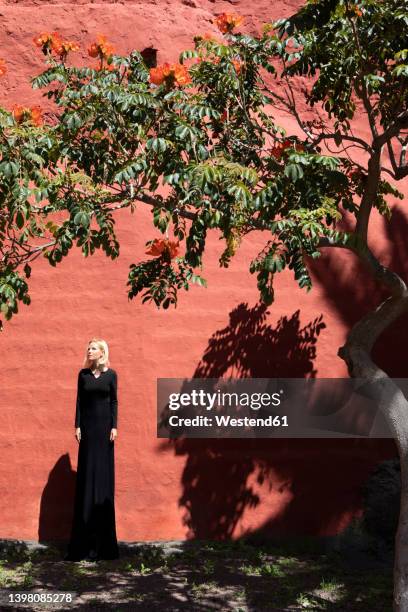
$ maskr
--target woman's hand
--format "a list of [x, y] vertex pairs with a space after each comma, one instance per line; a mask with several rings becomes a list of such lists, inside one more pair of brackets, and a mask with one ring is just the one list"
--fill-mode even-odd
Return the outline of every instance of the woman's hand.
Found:
[[76, 428], [75, 431], [75, 436], [78, 442], [79, 443], [81, 439], [81, 430], [80, 428]]
[[117, 430], [116, 428], [112, 428], [110, 434], [110, 441], [114, 441], [117, 436]]

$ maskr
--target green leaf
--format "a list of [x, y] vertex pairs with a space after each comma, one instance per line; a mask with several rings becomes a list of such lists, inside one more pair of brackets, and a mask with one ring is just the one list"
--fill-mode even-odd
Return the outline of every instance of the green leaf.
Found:
[[89, 226], [90, 220], [89, 214], [83, 211], [79, 211], [74, 217], [74, 224], [86, 228]]
[[148, 150], [152, 150], [156, 153], [165, 152], [168, 147], [168, 142], [163, 138], [149, 138], [146, 143], [146, 147]]
[[24, 225], [25, 219], [23, 213], [20, 211], [18, 211], [16, 215], [16, 224], [19, 229], [23, 229], [22, 228]]
[[233, 185], [228, 188], [228, 193], [234, 196], [237, 201], [242, 202], [246, 206], [252, 199], [252, 195], [246, 185], [242, 182], [239, 182]]
[[392, 74], [396, 76], [396, 77], [405, 76], [403, 77], [408, 77], [408, 65], [404, 64], [399, 64], [401, 65], [397, 65], [392, 71]]
[[0, 164], [0, 173], [1, 173], [7, 178], [12, 178], [13, 176], [17, 176], [20, 167], [18, 163], [17, 162], [9, 161], [5, 161], [1, 163]]
[[303, 169], [301, 165], [297, 164], [292, 164], [292, 163], [286, 165], [284, 171], [285, 176], [287, 176], [291, 181], [295, 183], [297, 180], [301, 179], [304, 175]]
[[64, 121], [65, 125], [71, 130], [75, 130], [79, 128], [82, 124], [82, 120], [78, 113], [74, 112], [65, 116]]
[[186, 50], [179, 54], [179, 62], [182, 63], [186, 59], [190, 59], [194, 58], [199, 57], [199, 55], [198, 51], [194, 50]]

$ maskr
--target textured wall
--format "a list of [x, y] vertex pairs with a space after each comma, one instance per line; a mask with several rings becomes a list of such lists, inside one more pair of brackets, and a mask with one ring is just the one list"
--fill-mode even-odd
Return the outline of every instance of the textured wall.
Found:
[[[36, 262], [31, 283], [32, 304], [7, 325], [0, 339], [2, 352], [0, 410], [3, 417], [0, 432], [0, 537], [43, 539], [65, 538], [69, 531], [77, 455], [73, 424], [76, 380], [87, 340], [94, 335], [105, 337], [111, 346], [112, 364], [119, 377], [119, 435], [116, 445], [116, 493], [118, 536], [121, 540], [145, 540], [196, 537], [237, 537], [249, 531], [266, 530], [272, 533], [332, 534], [341, 529], [360, 508], [359, 487], [376, 461], [395, 454], [391, 441], [238, 440], [190, 441], [174, 445], [155, 439], [155, 386], [157, 377], [187, 377], [192, 375], [303, 376], [337, 377], [345, 374], [344, 364], [335, 355], [354, 319], [375, 301], [365, 298], [366, 283], [352, 256], [342, 255], [341, 261], [326, 257], [314, 271], [316, 286], [310, 294], [300, 291], [286, 272], [277, 280], [277, 302], [266, 311], [258, 305], [255, 279], [247, 272], [248, 261], [264, 243], [259, 235], [245, 242], [228, 271], [218, 269], [217, 259], [223, 247], [214, 234], [206, 256], [207, 289], [194, 288], [187, 294], [181, 294], [178, 309], [165, 312], [127, 300], [125, 284], [129, 265], [143, 256], [145, 240], [153, 236], [149, 211], [141, 204], [133, 216], [125, 211], [117, 215], [117, 228], [122, 244], [121, 257], [112, 263], [100, 253], [85, 261], [80, 253], [74, 253], [54, 270], [44, 261]], [[30, 40], [42, 30], [56, 30], [79, 41], [91, 42], [98, 31], [107, 34], [119, 53], [154, 46], [159, 50], [158, 61], [176, 60], [179, 52], [192, 44], [193, 34], [213, 30], [210, 19], [224, 10], [245, 14], [247, 31], [256, 31], [260, 23], [292, 12], [299, 2], [268, 2], [175, 0], [150, 2], [0, 2], [0, 56], [6, 58], [9, 72], [0, 84], [0, 103], [9, 108], [12, 103], [40, 103], [40, 93], [31, 91], [27, 79], [41, 69], [41, 56]], [[395, 230], [402, 239], [393, 253], [378, 219], [375, 225], [376, 247], [401, 267], [406, 218], [401, 212], [396, 218]], [[395, 375], [406, 376], [406, 369], [395, 349], [401, 326], [378, 347], [378, 355]], [[77, 61], [91, 61], [84, 56]]]

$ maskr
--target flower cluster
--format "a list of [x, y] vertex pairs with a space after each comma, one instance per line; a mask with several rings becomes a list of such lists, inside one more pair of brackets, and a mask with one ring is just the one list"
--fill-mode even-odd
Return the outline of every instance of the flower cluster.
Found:
[[179, 253], [179, 241], [174, 241], [167, 239], [154, 239], [151, 243], [149, 248], [146, 252], [146, 254], [155, 256], [157, 257], [166, 254], [172, 259], [176, 257]]
[[92, 43], [88, 48], [88, 53], [91, 57], [96, 58], [100, 58], [101, 60], [106, 59], [113, 54], [114, 48], [112, 44], [107, 41], [106, 36], [101, 34], [97, 34], [96, 42]]
[[289, 139], [285, 139], [285, 140], [276, 144], [270, 151], [271, 154], [275, 159], [280, 160], [287, 149], [293, 148], [300, 152], [304, 151], [303, 145], [296, 143]]
[[15, 105], [12, 110], [13, 117], [16, 123], [20, 124], [27, 121], [31, 122], [33, 125], [38, 126], [42, 125], [43, 122], [42, 117], [42, 111], [41, 107], [37, 106], [31, 107], [24, 107], [20, 105]]
[[180, 85], [186, 85], [191, 83], [191, 78], [189, 73], [187, 67], [181, 64], [175, 64], [177, 63], [170, 64], [166, 62], [162, 65], [155, 68], [150, 69], [150, 82], [157, 85], [165, 83], [169, 86]]
[[283, 157], [282, 156], [286, 150], [287, 149], [292, 147], [292, 142], [289, 140], [285, 140], [282, 142], [277, 143], [273, 148], [272, 148], [270, 152], [273, 157], [278, 160], [279, 160]]
[[53, 52], [60, 57], [61, 61], [64, 61], [70, 51], [79, 51], [80, 48], [78, 44], [73, 41], [63, 40], [58, 32], [43, 32], [32, 40], [37, 47], [41, 48], [44, 54], [48, 54]]
[[244, 19], [243, 17], [237, 14], [229, 13], [222, 13], [213, 21], [214, 23], [222, 33], [230, 33], [236, 27], [242, 24]]
[[0, 77], [5, 75], [7, 71], [7, 68], [6, 63], [4, 59], [0, 58]]

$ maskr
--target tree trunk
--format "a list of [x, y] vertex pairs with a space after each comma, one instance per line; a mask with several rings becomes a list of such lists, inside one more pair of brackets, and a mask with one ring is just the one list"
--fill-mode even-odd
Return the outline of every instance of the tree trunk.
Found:
[[408, 457], [406, 451], [402, 457], [400, 453], [401, 465], [401, 492], [400, 513], [398, 527], [395, 542], [394, 582], [394, 612], [408, 612]]
[[408, 292], [404, 289], [400, 295], [389, 298], [374, 311], [366, 316], [354, 326], [349, 335], [346, 344], [339, 351], [339, 355], [347, 364], [350, 375], [356, 378], [362, 378], [371, 382], [369, 389], [379, 408], [385, 417], [397, 445], [401, 466], [401, 493], [399, 522], [395, 542], [394, 585], [394, 597], [393, 608], [394, 612], [408, 612], [408, 402], [400, 389], [389, 376], [371, 360], [371, 351], [374, 343], [384, 330], [402, 314], [408, 310]]

